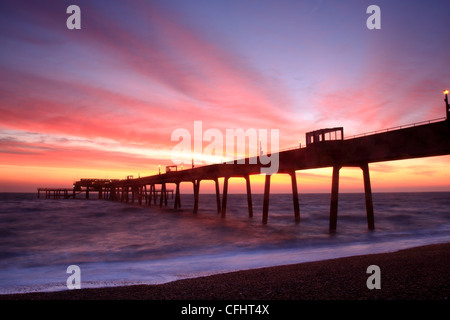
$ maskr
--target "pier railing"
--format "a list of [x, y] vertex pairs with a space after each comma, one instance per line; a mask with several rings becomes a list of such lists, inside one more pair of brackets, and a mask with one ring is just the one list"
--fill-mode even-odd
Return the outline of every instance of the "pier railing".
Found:
[[438, 122], [442, 121], [446, 119], [445, 117], [440, 117], [442, 118], [433, 119], [431, 120], [418, 122], [410, 124], [393, 127], [385, 129], [368, 132], [351, 136], [343, 138], [346, 140], [372, 135], [397, 130], [414, 127]]

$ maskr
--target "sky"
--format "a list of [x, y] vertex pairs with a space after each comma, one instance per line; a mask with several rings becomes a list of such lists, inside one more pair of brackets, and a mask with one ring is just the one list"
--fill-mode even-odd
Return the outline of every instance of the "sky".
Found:
[[[201, 121], [203, 131], [213, 129], [224, 134], [227, 129], [279, 130], [279, 149], [296, 147], [309, 130], [342, 126], [347, 136], [445, 117], [443, 90], [450, 87], [449, 51], [450, 1], [376, 0], [243, 0], [61, 1], [2, 0], [0, 8], [0, 192], [35, 192], [37, 187], [71, 187], [73, 182], [81, 178], [122, 179], [129, 175], [136, 177], [157, 174], [158, 168], [173, 164], [172, 151], [179, 141], [173, 141], [172, 132], [183, 128], [194, 136], [194, 121]], [[370, 164], [373, 192], [408, 191], [450, 191], [449, 156]], [[329, 192], [331, 188], [331, 168], [297, 172], [299, 192]], [[340, 191], [360, 193], [363, 189], [361, 169], [343, 168], [341, 172]], [[367, 29], [366, 22], [371, 14], [365, 12], [371, 4], [379, 5], [381, 29]], [[67, 7], [74, 4], [80, 7], [80, 29], [68, 30], [66, 23], [71, 14], [66, 13]], [[290, 192], [289, 176], [277, 175], [272, 180], [272, 192]], [[263, 176], [251, 176], [253, 192], [263, 192]], [[231, 192], [244, 192], [245, 179], [231, 179]], [[205, 190], [213, 190], [213, 184], [205, 182]]]

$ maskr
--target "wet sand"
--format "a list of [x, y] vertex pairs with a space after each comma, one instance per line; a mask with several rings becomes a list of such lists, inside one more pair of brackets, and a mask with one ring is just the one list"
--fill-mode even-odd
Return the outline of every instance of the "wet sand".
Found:
[[[190, 279], [186, 279], [158, 285], [139, 285], [123, 287], [70, 290], [55, 292], [0, 295], [0, 299], [15, 300], [79, 300], [109, 300], [113, 299], [130, 300], [144, 299], [149, 300], [374, 300], [447, 300], [450, 295], [450, 243], [413, 248], [389, 253], [366, 255], [290, 265], [247, 270]], [[368, 289], [366, 282], [371, 275], [366, 272], [369, 265], [379, 265], [381, 289]]]

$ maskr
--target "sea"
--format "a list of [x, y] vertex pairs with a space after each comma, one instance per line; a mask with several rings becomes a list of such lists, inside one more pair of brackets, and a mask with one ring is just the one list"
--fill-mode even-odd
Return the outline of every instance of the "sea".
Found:
[[364, 194], [340, 193], [337, 232], [329, 233], [330, 194], [299, 194], [301, 222], [295, 223], [292, 194], [271, 194], [268, 224], [262, 224], [262, 212], [263, 194], [252, 194], [254, 216], [249, 218], [246, 194], [228, 194], [226, 218], [217, 213], [215, 194], [200, 194], [198, 213], [193, 213], [194, 195], [185, 194], [181, 196], [181, 208], [174, 210], [174, 200], [169, 196], [168, 207], [150, 206], [93, 199], [38, 199], [35, 193], [0, 193], [0, 294], [67, 290], [68, 278], [73, 275], [69, 266], [79, 266], [79, 281], [81, 288], [92, 288], [144, 284], [159, 284], [181, 279], [248, 269], [314, 261], [357, 255], [387, 252], [423, 245], [450, 242], [450, 192], [430, 192], [426, 193], [374, 193], [375, 230], [368, 230]]

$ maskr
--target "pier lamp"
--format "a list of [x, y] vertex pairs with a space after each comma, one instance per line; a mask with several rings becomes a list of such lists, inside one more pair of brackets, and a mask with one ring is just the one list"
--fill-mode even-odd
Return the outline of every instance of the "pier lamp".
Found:
[[299, 140], [299, 148], [301, 148], [302, 140]]
[[159, 174], [161, 174], [161, 166], [159, 164], [158, 167]]
[[447, 120], [449, 119], [450, 113], [450, 108], [448, 100], [448, 96], [449, 90], [447, 89], [443, 91], [444, 95], [445, 95], [445, 99], [444, 100], [446, 104], [446, 110]]

